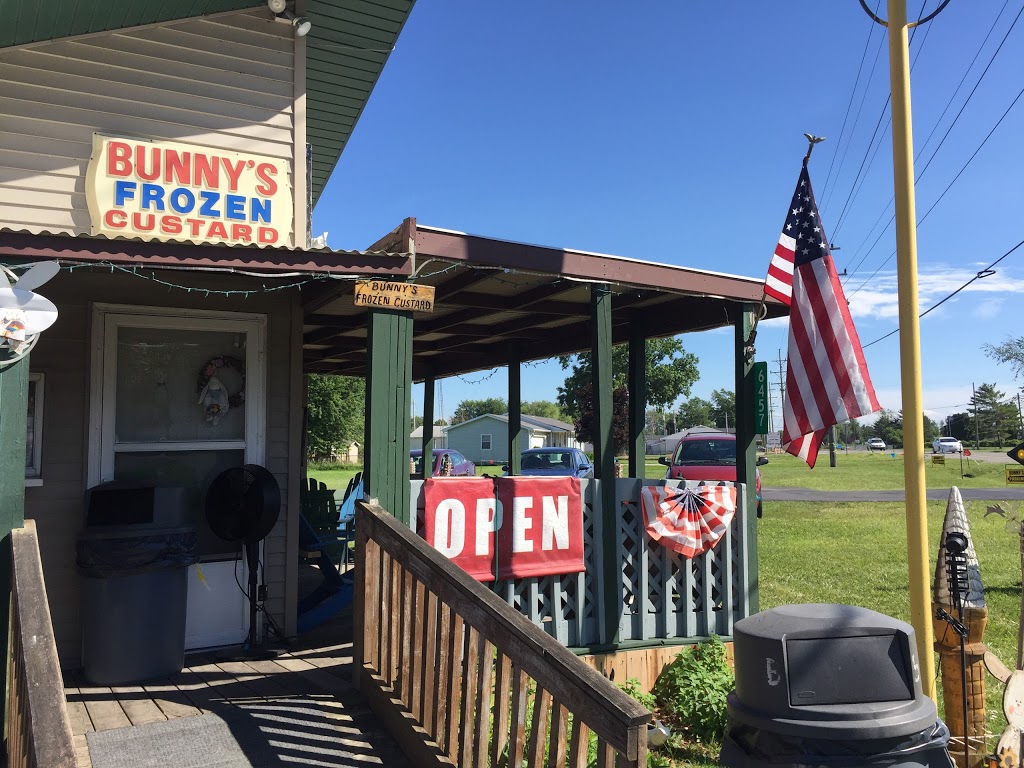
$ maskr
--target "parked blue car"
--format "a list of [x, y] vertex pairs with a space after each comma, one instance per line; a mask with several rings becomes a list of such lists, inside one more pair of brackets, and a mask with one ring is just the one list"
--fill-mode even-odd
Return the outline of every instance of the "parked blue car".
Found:
[[[573, 476], [581, 478], [593, 478], [593, 465], [585, 453], [577, 449], [571, 448], [548, 447], [529, 449], [521, 453], [521, 470], [519, 474], [523, 476]], [[508, 470], [507, 465], [503, 469], [507, 474]]]

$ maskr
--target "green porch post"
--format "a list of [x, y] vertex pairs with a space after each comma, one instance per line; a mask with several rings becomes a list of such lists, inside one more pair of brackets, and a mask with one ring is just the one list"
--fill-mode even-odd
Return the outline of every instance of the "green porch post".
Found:
[[591, 290], [592, 353], [593, 439], [595, 476], [600, 482], [600, 496], [602, 532], [603, 584], [602, 597], [605, 621], [602, 636], [602, 644], [614, 644], [618, 642], [621, 590], [621, 577], [618, 558], [617, 535], [619, 523], [615, 489], [615, 460], [612, 427], [613, 396], [612, 391], [612, 298], [608, 285], [594, 285]]
[[364, 468], [367, 494], [398, 519], [411, 527], [409, 453], [409, 415], [411, 408], [412, 350], [413, 322], [410, 314], [391, 310], [376, 310], [368, 313], [368, 360], [366, 410], [366, 446]]
[[756, 499], [755, 490], [756, 456], [755, 415], [755, 382], [753, 372], [753, 349], [747, 350], [747, 340], [753, 327], [756, 304], [741, 304], [739, 317], [735, 323], [735, 366], [737, 482], [746, 484], [747, 496], [745, 515], [748, 550], [748, 570], [750, 582], [749, 604], [751, 613], [759, 611]]
[[[0, 462], [0, 649], [5, 665], [9, 652], [9, 642], [11, 583], [11, 530], [24, 526], [24, 495], [29, 361], [27, 357], [5, 369], [0, 369], [0, 443], [4, 451], [4, 460]], [[5, 722], [7, 698], [5, 687], [0, 706], [0, 722]]]
[[519, 475], [521, 470], [521, 454], [524, 443], [524, 437], [521, 419], [521, 367], [518, 350], [513, 348], [510, 355], [508, 366], [508, 464], [510, 475]]
[[629, 469], [628, 476], [632, 478], [643, 478], [645, 474], [645, 463], [646, 449], [645, 436], [647, 393], [646, 366], [646, 342], [645, 329], [638, 318], [634, 318], [630, 327], [628, 358], [629, 426], [630, 443], [629, 448]]
[[424, 479], [431, 477], [433, 468], [432, 453], [434, 446], [434, 436], [433, 432], [434, 414], [435, 380], [432, 373], [424, 378], [424, 392], [422, 418], [423, 422], [422, 452], [423, 459], [420, 477]]

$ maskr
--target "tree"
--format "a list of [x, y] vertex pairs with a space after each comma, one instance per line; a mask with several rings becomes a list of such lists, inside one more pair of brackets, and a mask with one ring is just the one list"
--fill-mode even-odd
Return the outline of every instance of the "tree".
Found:
[[932, 442], [942, 433], [937, 423], [926, 415], [923, 415], [923, 434], [925, 450], [927, 451]]
[[308, 376], [307, 415], [307, 452], [310, 457], [328, 455], [334, 446], [345, 445], [353, 441], [363, 442], [364, 436], [365, 380], [361, 378], [327, 375], [312, 374]]
[[1011, 366], [1015, 378], [1019, 380], [1024, 379], [1024, 337], [1009, 338], [1000, 345], [984, 344], [982, 348], [986, 354], [1000, 363], [1004, 363]]
[[[645, 353], [646, 357], [645, 365], [647, 382], [647, 405], [665, 409], [681, 396], [688, 396], [692, 385], [699, 379], [698, 358], [691, 353], [687, 353], [679, 338], [646, 339]], [[559, 356], [559, 361], [563, 369], [570, 371], [563, 385], [558, 388], [558, 403], [566, 415], [574, 419], [580, 416], [578, 392], [591, 381], [591, 353], [581, 353], [576, 355]], [[628, 345], [622, 344], [612, 348], [612, 389], [626, 386], [628, 365]]]
[[977, 443], [984, 443], [1000, 447], [1006, 444], [1013, 444], [1019, 432], [1019, 423], [1016, 405], [1006, 401], [1004, 393], [996, 389], [994, 384], [983, 383], [976, 390], [972, 396], [968, 411], [977, 425], [975, 438]]
[[[613, 450], [616, 455], [621, 454], [627, 447], [629, 440], [628, 417], [628, 392], [623, 385], [613, 390], [612, 395], [612, 430]], [[576, 439], [582, 443], [595, 443], [593, 432], [594, 410], [592, 385], [588, 383], [581, 388], [578, 393], [578, 402], [580, 406], [580, 415], [574, 419]]]
[[557, 404], [551, 401], [540, 400], [521, 403], [521, 413], [524, 415], [530, 415], [545, 418], [553, 419], [565, 422], [566, 418]]
[[678, 429], [686, 429], [697, 426], [712, 426], [714, 420], [713, 411], [714, 407], [712, 403], [699, 397], [692, 397], [682, 403], [679, 409], [677, 425]]
[[735, 428], [735, 416], [736, 408], [735, 395], [731, 390], [721, 389], [716, 389], [711, 394], [713, 426], [718, 427], [728, 428], [730, 422]]
[[901, 415], [888, 410], [883, 409], [874, 423], [869, 426], [869, 436], [880, 437], [888, 446], [903, 447], [903, 424]]
[[455, 425], [486, 414], [494, 414], [499, 415], [507, 413], [508, 407], [505, 398], [491, 398], [477, 400], [464, 400], [459, 403], [454, 412], [451, 423]]

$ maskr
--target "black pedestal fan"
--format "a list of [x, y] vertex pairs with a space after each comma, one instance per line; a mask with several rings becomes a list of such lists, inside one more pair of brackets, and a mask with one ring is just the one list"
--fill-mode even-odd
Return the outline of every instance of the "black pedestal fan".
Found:
[[[274, 476], [264, 467], [252, 463], [222, 471], [211, 483], [206, 496], [205, 513], [208, 525], [214, 534], [227, 541], [244, 545], [248, 574], [249, 626], [246, 650], [256, 649], [261, 643], [256, 628], [256, 619], [262, 597], [258, 590], [259, 544], [271, 531], [279, 518], [281, 501], [280, 488]], [[270, 626], [281, 634], [271, 620]]]

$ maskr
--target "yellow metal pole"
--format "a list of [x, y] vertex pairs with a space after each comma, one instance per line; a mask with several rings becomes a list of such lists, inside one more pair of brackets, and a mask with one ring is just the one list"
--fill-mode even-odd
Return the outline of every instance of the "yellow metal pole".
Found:
[[930, 612], [929, 565], [920, 355], [916, 228], [908, 40], [905, 0], [888, 0], [888, 21], [892, 115], [892, 131], [896, 219], [900, 347], [903, 415], [904, 461], [911, 622], [915, 629], [923, 693], [936, 700], [933, 629]]

